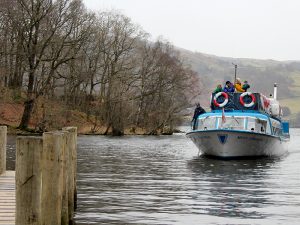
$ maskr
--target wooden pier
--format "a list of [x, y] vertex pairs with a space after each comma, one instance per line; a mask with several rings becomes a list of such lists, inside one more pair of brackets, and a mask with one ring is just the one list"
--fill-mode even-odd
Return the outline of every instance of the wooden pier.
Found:
[[5, 171], [0, 177], [0, 225], [15, 225], [15, 208], [16, 204], [15, 197], [15, 172], [13, 171]]
[[43, 134], [43, 137], [17, 137], [16, 144], [16, 171], [6, 171], [6, 138], [7, 128], [4, 126], [0, 126], [0, 225], [62, 225], [67, 225], [74, 224], [74, 211], [76, 208], [76, 184], [77, 140], [77, 127], [69, 127], [65, 128], [61, 131], [48, 132]]

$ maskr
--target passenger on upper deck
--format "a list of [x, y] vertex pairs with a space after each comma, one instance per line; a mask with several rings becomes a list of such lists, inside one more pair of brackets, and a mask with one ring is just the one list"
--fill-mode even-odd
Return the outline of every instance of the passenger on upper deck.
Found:
[[213, 93], [217, 93], [222, 92], [222, 85], [220, 84], [218, 84], [217, 87], [213, 92]]
[[243, 91], [244, 89], [246, 93], [248, 91], [246, 90], [250, 88], [250, 86], [246, 80], [245, 80], [243, 86], [242, 87]]
[[234, 88], [233, 84], [229, 81], [226, 81], [226, 83], [223, 89], [224, 92], [234, 92]]
[[235, 88], [236, 92], [245, 92], [245, 91], [242, 87], [240, 78], [237, 78], [235, 84]]

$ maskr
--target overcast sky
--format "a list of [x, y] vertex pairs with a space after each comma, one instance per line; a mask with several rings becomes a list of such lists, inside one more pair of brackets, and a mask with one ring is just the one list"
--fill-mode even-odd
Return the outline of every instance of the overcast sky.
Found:
[[86, 6], [94, 11], [116, 9], [131, 18], [133, 22], [142, 26], [144, 30], [151, 34], [154, 41], [158, 36], [162, 36], [175, 45], [189, 50], [194, 51], [222, 56], [238, 58], [250, 58], [284, 60], [300, 60], [300, 0], [83, 0]]

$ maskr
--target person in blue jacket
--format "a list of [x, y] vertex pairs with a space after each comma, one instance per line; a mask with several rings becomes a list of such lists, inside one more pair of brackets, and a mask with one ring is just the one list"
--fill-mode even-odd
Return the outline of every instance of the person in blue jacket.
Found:
[[226, 81], [226, 83], [223, 89], [223, 91], [228, 93], [229, 92], [234, 92], [235, 90], [234, 86], [233, 85], [230, 81]]

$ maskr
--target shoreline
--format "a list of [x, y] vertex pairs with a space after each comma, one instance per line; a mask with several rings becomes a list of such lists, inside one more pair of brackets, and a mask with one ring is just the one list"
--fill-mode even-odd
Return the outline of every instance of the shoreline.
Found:
[[[147, 132], [140, 131], [134, 132], [130, 132], [130, 129], [126, 129], [123, 135], [112, 135], [111, 133], [105, 134], [103, 134], [105, 133], [100, 131], [98, 132], [85, 132], [83, 131], [87, 129], [78, 129], [78, 135], [87, 136], [116, 136], [114, 137], [121, 136], [135, 136], [133, 135], [140, 136], [166, 136], [181, 133], [187, 133], [179, 129], [175, 129], [170, 133], [150, 134], [145, 133]], [[56, 130], [58, 129], [48, 130], [43, 132], [33, 131], [35, 130], [29, 128], [28, 130], [22, 130], [6, 124], [1, 124], [1, 126], [7, 126], [7, 134], [11, 136], [43, 136], [41, 135], [45, 132], [50, 132]]]

